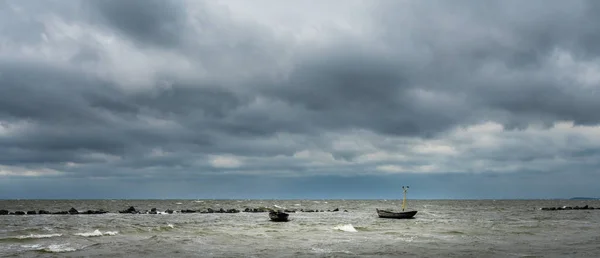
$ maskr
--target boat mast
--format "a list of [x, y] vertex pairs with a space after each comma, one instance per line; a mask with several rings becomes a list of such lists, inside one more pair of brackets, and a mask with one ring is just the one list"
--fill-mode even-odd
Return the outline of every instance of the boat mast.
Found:
[[406, 206], [406, 194], [409, 187], [410, 186], [402, 186], [403, 191], [404, 195], [402, 205], [402, 211], [404, 211]]

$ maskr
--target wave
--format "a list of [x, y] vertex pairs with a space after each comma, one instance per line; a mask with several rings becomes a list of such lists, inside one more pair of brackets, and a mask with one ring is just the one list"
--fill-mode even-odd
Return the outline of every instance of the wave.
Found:
[[315, 247], [311, 247], [311, 251], [314, 253], [319, 254], [333, 254], [337, 253], [342, 254], [352, 254], [352, 252], [348, 251], [335, 251], [331, 249], [319, 248]]
[[76, 233], [74, 235], [82, 236], [87, 237], [91, 237], [108, 236], [113, 236], [118, 234], [118, 231], [109, 231], [101, 232], [100, 230], [96, 229], [96, 230], [92, 232]]
[[40, 251], [52, 253], [56, 253], [71, 252], [78, 250], [77, 249], [64, 244], [53, 244], [46, 247], [38, 249]]
[[[171, 214], [164, 211], [157, 211], [156, 214], [158, 215], [160, 215]], [[180, 212], [177, 211], [173, 211], [172, 214], [176, 214]]]
[[136, 231], [141, 232], [146, 232], [151, 231], [149, 232], [158, 231], [168, 231], [175, 228], [174, 224], [168, 223], [165, 225], [160, 225], [150, 228], [141, 228]]
[[425, 211], [419, 211], [420, 214], [425, 214], [435, 217], [440, 217], [441, 215], [436, 214]]
[[22, 248], [30, 249], [34, 249], [36, 250], [42, 247], [40, 244], [35, 244], [31, 245], [21, 245]]
[[22, 240], [37, 239], [50, 238], [55, 237], [59, 237], [63, 235], [61, 234], [56, 233], [54, 234], [32, 234], [26, 235], [12, 236], [1, 238], [0, 239], [1, 240]]
[[372, 230], [368, 229], [368, 227], [353, 227], [358, 231], [370, 231]]
[[58, 237], [63, 235], [61, 234], [55, 233], [57, 234], [32, 234], [28, 235], [18, 236], [15, 238], [22, 239], [36, 239], [45, 238]]
[[353, 226], [352, 224], [346, 224], [342, 225], [338, 225], [334, 227], [334, 229], [347, 232], [358, 232]]
[[332, 253], [332, 250], [328, 249], [327, 249], [312, 247], [311, 249], [314, 253], [321, 254], [327, 254]]

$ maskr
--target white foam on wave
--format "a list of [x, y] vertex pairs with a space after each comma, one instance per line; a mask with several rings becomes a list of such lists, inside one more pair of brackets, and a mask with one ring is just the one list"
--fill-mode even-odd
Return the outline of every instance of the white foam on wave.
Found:
[[348, 251], [335, 251], [331, 249], [326, 249], [322, 248], [312, 247], [311, 249], [314, 253], [319, 254], [326, 254], [339, 253], [348, 254], [352, 254], [352, 252]]
[[353, 226], [352, 224], [346, 224], [342, 225], [338, 225], [334, 227], [334, 229], [347, 232], [358, 232]]
[[21, 245], [22, 248], [35, 249], [37, 249], [41, 248], [41, 245], [39, 244], [34, 244], [30, 245]]
[[76, 251], [77, 249], [67, 246], [69, 245], [59, 244], [53, 244], [43, 248], [39, 249], [48, 252], [56, 253], [69, 252]]
[[168, 225], [167, 223], [167, 227], [174, 228], [174, 225], [169, 223]]
[[118, 234], [118, 231], [109, 231], [101, 232], [100, 230], [96, 229], [96, 230], [92, 232], [76, 233], [75, 234], [75, 235], [87, 237], [91, 237], [108, 236], [113, 236]]
[[29, 235], [25, 235], [15, 237], [18, 239], [38, 239], [45, 238], [58, 237], [63, 235], [61, 234], [31, 234]]
[[311, 249], [314, 253], [321, 254], [327, 254], [332, 252], [332, 250], [328, 249], [327, 249], [312, 247]]
[[425, 214], [436, 217], [440, 217], [440, 215], [435, 214], [425, 211], [419, 211], [419, 213], [424, 214]]
[[202, 203], [205, 201], [197, 200], [192, 202], [198, 203]]
[[409, 236], [411, 237], [403, 237], [397, 239], [404, 241], [405, 242], [413, 242], [415, 238], [414, 236]]
[[285, 208], [278, 205], [272, 205], [275, 207], [279, 209], [283, 209]]

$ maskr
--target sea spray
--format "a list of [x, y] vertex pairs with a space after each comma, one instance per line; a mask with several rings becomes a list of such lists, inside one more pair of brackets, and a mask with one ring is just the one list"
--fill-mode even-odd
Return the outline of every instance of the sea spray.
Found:
[[29, 234], [31, 235], [27, 235], [17, 236], [14, 238], [18, 239], [34, 239], [49, 238], [62, 236], [62, 234]]
[[101, 232], [101, 231], [97, 229], [92, 232], [76, 233], [74, 235], [82, 236], [87, 237], [91, 237], [108, 236], [113, 236], [118, 234], [118, 232], [116, 231], [109, 231]]
[[352, 224], [346, 224], [342, 225], [338, 225], [334, 227], [334, 229], [347, 232], [358, 232], [353, 226]]
[[74, 248], [64, 244], [53, 244], [39, 250], [42, 251], [51, 253], [55, 253], [72, 252], [78, 250]]

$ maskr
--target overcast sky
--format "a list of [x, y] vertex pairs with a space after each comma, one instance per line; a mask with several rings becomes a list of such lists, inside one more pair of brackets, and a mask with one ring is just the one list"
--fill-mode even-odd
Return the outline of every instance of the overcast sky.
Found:
[[600, 1], [508, 0], [504, 1], [312, 0], [188, 0], [114, 0], [92, 1], [64, 0], [0, 0], [0, 198], [399, 198], [402, 185], [410, 185], [409, 198], [562, 198], [600, 195]]

